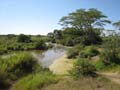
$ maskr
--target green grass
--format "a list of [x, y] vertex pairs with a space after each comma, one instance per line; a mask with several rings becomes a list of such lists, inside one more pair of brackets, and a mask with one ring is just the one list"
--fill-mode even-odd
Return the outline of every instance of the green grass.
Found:
[[15, 83], [12, 87], [11, 90], [37, 90], [43, 87], [44, 86], [48, 85], [49, 84], [56, 83], [58, 79], [57, 78], [57, 77], [50, 72], [48, 71], [43, 71], [45, 72], [41, 72], [34, 74], [32, 74], [22, 78]]
[[[41, 67], [37, 62], [37, 60], [32, 57], [33, 56], [28, 53], [23, 52], [21, 53], [14, 54], [7, 58], [0, 58], [0, 89], [8, 89], [9, 87], [12, 83], [14, 80], [14, 82], [22, 77], [32, 73], [34, 72], [38, 72], [36, 71], [42, 69], [41, 68]], [[38, 68], [39, 66], [39, 69]]]
[[30, 69], [34, 69], [34, 66], [35, 68], [37, 64], [37, 60], [36, 59], [32, 57], [33, 56], [28, 53], [22, 52], [23, 53], [18, 53], [11, 56], [9, 57], [11, 58], [5, 58], [0, 60], [0, 70], [3, 71], [9, 72], [9, 71], [15, 70], [13, 71], [14, 73], [16, 68], [17, 70], [18, 68], [21, 69], [29, 69], [28, 72]]
[[99, 54], [99, 52], [96, 47], [97, 46], [87, 46], [82, 50], [80, 52], [80, 57], [85, 58], [91, 57], [95, 56]]

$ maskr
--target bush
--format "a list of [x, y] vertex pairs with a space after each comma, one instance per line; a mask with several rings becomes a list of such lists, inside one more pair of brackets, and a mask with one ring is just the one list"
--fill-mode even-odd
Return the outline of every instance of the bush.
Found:
[[5, 72], [8, 73], [9, 76], [13, 78], [18, 78], [33, 72], [37, 70], [37, 66], [38, 66], [37, 60], [33, 58], [30, 54], [26, 53], [20, 53], [16, 54], [12, 56], [9, 58], [7, 58], [0, 60], [0, 69]]
[[[84, 31], [84, 35], [82, 37], [82, 42], [81, 43], [85, 45], [92, 45], [101, 44], [102, 42], [102, 38], [100, 36], [99, 30], [95, 29], [91, 29]], [[98, 31], [98, 32], [97, 33], [97, 31]]]
[[80, 57], [83, 58], [87, 58], [95, 56], [99, 54], [99, 51], [93, 46], [86, 46], [88, 47], [84, 47], [86, 48], [80, 52]]
[[45, 72], [40, 72], [35, 74], [29, 75], [25, 77], [24, 77], [16, 82], [12, 87], [11, 90], [36, 90], [40, 89], [45, 85], [51, 84], [52, 83], [56, 83], [57, 81], [57, 80], [56, 76], [52, 74], [52, 73], [48, 71], [43, 71]]
[[35, 49], [39, 50], [43, 50], [47, 48], [47, 47], [44, 41], [42, 39], [35, 42]]
[[18, 42], [27, 43], [31, 42], [31, 37], [27, 35], [21, 34], [20, 34], [17, 39]]
[[68, 50], [67, 54], [67, 58], [71, 59], [72, 58], [76, 58], [76, 57], [79, 53], [79, 51], [74, 49], [75, 48], [72, 48]]
[[118, 53], [113, 50], [109, 51], [111, 50], [106, 50], [102, 52], [100, 57], [103, 62], [105, 65], [109, 65], [113, 63], [116, 64], [120, 64], [120, 59], [118, 55]]
[[120, 47], [119, 49], [120, 45], [120, 37], [116, 35], [114, 36], [110, 36], [107, 38], [106, 39], [108, 40], [104, 41], [106, 43], [103, 44], [104, 50], [101, 54], [101, 60], [105, 63], [103, 64], [109, 65], [114, 64], [118, 64], [119, 66], [120, 62], [120, 56], [119, 55], [120, 51]]
[[95, 66], [97, 70], [101, 70], [105, 69], [106, 65], [104, 64], [102, 60], [98, 60], [95, 64]]
[[74, 46], [74, 42], [72, 38], [69, 38], [65, 40], [65, 46]]
[[3, 48], [0, 48], [0, 55], [2, 55], [8, 52], [7, 49]]
[[74, 66], [72, 70], [71, 69], [70, 74], [73, 78], [77, 78], [76, 79], [81, 77], [82, 76], [92, 76], [92, 77], [96, 75], [95, 71], [97, 70], [95, 68], [88, 60], [84, 59], [78, 59], [74, 64]]
[[7, 77], [6, 73], [0, 70], [0, 90], [8, 89], [11, 84], [9, 79]]
[[79, 55], [80, 51], [85, 47], [81, 45], [77, 45], [72, 48], [68, 49], [67, 56], [69, 59], [74, 58], [75, 58]]

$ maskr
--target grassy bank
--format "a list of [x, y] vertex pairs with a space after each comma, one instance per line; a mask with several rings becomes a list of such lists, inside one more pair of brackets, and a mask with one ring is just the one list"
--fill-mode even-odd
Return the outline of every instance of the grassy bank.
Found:
[[42, 86], [46, 85], [53, 83], [56, 83], [58, 79], [57, 80], [57, 76], [53, 75], [50, 71], [42, 68], [40, 64], [38, 64], [38, 62], [31, 54], [24, 52], [20, 53], [14, 54], [9, 57], [3, 58], [0, 59], [0, 89], [6, 89], [13, 88], [10, 90], [37, 90], [39, 88], [44, 87]]
[[52, 74], [51, 72], [47, 71], [41, 71], [43, 72], [34, 73], [36, 74], [31, 74], [27, 76], [22, 78], [15, 83], [11, 88], [11, 90], [36, 90], [41, 89], [41, 88], [50, 84], [57, 83], [58, 79], [57, 76]]

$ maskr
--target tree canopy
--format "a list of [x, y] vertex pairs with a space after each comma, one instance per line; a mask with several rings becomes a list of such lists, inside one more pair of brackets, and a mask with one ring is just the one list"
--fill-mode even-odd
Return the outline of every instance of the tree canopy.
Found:
[[105, 15], [100, 11], [94, 8], [91, 8], [87, 10], [85, 9], [79, 9], [73, 12], [68, 14], [68, 15], [63, 17], [60, 19], [60, 23], [63, 27], [63, 37], [65, 38], [67, 35], [67, 39], [64, 40], [69, 40], [67, 41], [75, 43], [73, 44], [69, 44], [72, 45], [77, 44], [79, 43], [87, 45], [96, 44], [101, 43], [102, 40], [100, 36], [101, 33], [100, 30], [103, 30], [103, 26], [107, 24], [109, 24], [112, 22], [108, 20], [107, 21], [107, 16]]
[[106, 19], [108, 17], [106, 16], [102, 13], [102, 12], [97, 10], [97, 9], [92, 8], [87, 10], [85, 9], [79, 9], [74, 12], [71, 13], [67, 16], [62, 17], [60, 21], [60, 24], [66, 27], [71, 27], [76, 29], [77, 30], [87, 30], [93, 27], [94, 26], [100, 26], [100, 27], [106, 24], [107, 23], [112, 23], [110, 21]]
[[27, 35], [21, 34], [20, 34], [17, 39], [18, 39], [18, 43], [19, 42], [29, 43], [31, 41], [31, 37]]
[[119, 31], [120, 29], [120, 21], [116, 21], [118, 22], [113, 23], [113, 27], [114, 25]]

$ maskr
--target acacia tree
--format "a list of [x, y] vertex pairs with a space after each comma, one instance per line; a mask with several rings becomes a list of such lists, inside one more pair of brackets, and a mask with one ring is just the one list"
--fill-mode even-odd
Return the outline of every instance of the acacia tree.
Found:
[[62, 17], [60, 21], [60, 24], [66, 27], [72, 27], [76, 29], [77, 30], [87, 30], [91, 28], [93, 28], [93, 26], [102, 26], [106, 24], [104, 23], [112, 23], [108, 20], [106, 20], [107, 16], [103, 15], [103, 13], [102, 12], [97, 10], [97, 9], [92, 8], [88, 10], [83, 9], [79, 9], [74, 12], [71, 13], [67, 16]]
[[[85, 44], [95, 44], [99, 42], [100, 41], [101, 41], [99, 36], [97, 32], [94, 30], [96, 30], [95, 28], [99, 26], [99, 27], [103, 27], [106, 23], [111, 23], [110, 21], [106, 19], [108, 17], [104, 15], [103, 14], [102, 12], [97, 10], [98, 9], [90, 8], [92, 9], [84, 10], [86, 9], [82, 9], [76, 10], [77, 11], [71, 13], [67, 16], [62, 17], [60, 21], [60, 24], [65, 28], [74, 28], [76, 30], [84, 32], [82, 40], [84, 40]], [[87, 41], [89, 42], [86, 43], [86, 41]]]
[[120, 30], [120, 21], [116, 21], [118, 22], [113, 23], [113, 27], [114, 25], [116, 29]]

